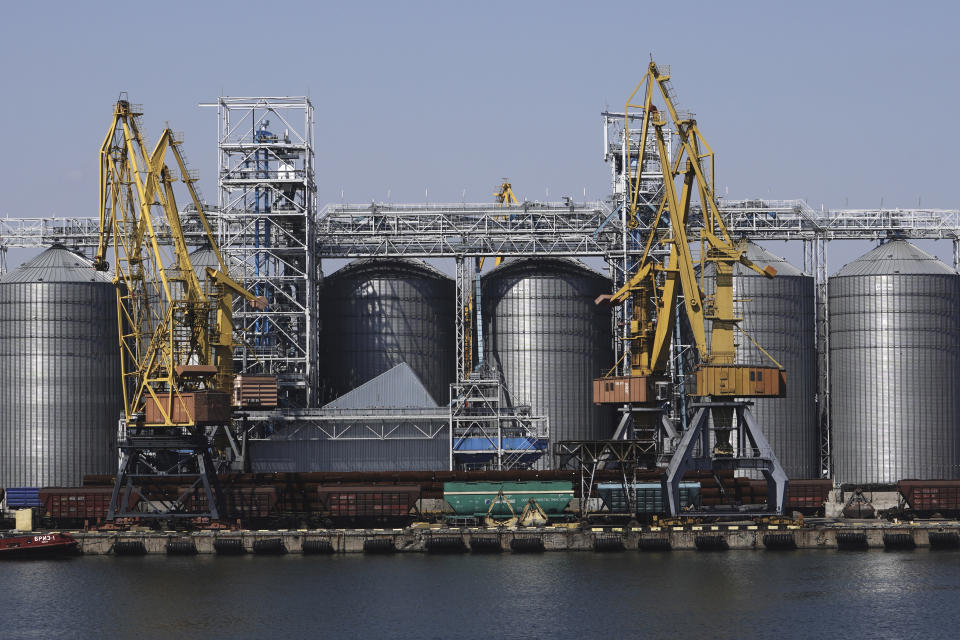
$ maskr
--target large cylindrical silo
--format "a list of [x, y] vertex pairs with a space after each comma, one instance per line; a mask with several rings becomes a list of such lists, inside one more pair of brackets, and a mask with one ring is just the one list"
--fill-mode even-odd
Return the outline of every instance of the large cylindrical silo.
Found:
[[113, 473], [117, 467], [115, 436], [123, 408], [121, 388], [115, 290], [109, 275], [94, 270], [89, 261], [61, 247], [52, 247], [0, 279], [0, 392], [0, 486], [79, 486], [85, 474]]
[[321, 297], [321, 366], [329, 400], [350, 390], [403, 362], [411, 367], [439, 405], [444, 406], [449, 403], [449, 384], [454, 381], [456, 365], [454, 323], [455, 292], [453, 279], [419, 260], [401, 259], [364, 259], [356, 261], [334, 273], [325, 280]]
[[834, 478], [842, 483], [891, 483], [904, 478], [945, 479], [958, 477], [960, 401], [956, 386], [960, 375], [960, 279], [951, 268], [905, 240], [894, 240], [881, 245], [845, 266], [829, 280], [831, 411]]
[[[737, 338], [737, 364], [770, 366], [774, 363], [762, 351], [769, 353], [787, 372], [786, 398], [755, 398], [751, 411], [790, 478], [815, 478], [819, 476], [819, 462], [817, 408], [817, 374], [815, 330], [815, 291], [813, 278], [780, 257], [753, 243], [747, 243], [746, 256], [762, 269], [770, 265], [778, 272], [774, 278], [768, 278], [740, 264], [734, 266], [735, 314], [742, 319]], [[703, 285], [705, 294], [712, 295], [716, 291], [713, 264], [708, 264], [704, 272]], [[708, 337], [711, 323], [707, 322]]]
[[612, 436], [613, 420], [608, 407], [594, 405], [592, 401], [592, 380], [601, 375], [613, 364], [609, 307], [595, 305], [594, 299], [611, 291], [610, 279], [572, 260], [549, 258], [525, 258], [507, 261], [483, 277], [481, 287], [485, 360], [500, 372], [514, 405], [530, 405], [535, 414], [549, 416], [550, 441], [607, 439]]

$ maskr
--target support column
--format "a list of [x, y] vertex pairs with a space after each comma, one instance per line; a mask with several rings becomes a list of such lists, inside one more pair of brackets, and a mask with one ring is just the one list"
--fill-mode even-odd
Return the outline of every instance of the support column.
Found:
[[830, 408], [830, 365], [829, 342], [829, 303], [827, 249], [827, 238], [823, 232], [818, 231], [814, 237], [811, 248], [812, 271], [815, 281], [815, 336], [818, 358], [818, 381], [817, 388], [818, 410], [819, 452], [820, 473], [823, 478], [832, 477], [832, 454]]
[[468, 375], [466, 357], [467, 328], [466, 324], [465, 311], [469, 297], [470, 282], [467, 278], [465, 260], [464, 256], [458, 255], [456, 259], [455, 298], [455, 323], [456, 343], [455, 347], [456, 369], [456, 379], [458, 383], [464, 382]]

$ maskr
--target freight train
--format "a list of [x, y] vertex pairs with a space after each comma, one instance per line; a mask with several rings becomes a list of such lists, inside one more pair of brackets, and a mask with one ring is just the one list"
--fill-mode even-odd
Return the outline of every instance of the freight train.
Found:
[[[219, 477], [220, 495], [223, 505], [222, 521], [250, 528], [318, 528], [404, 527], [417, 520], [441, 521], [458, 517], [481, 518], [487, 514], [491, 500], [500, 504], [493, 509], [495, 513], [508, 502], [516, 503], [519, 512], [531, 497], [553, 520], [573, 517], [572, 511], [564, 511], [573, 497], [576, 474], [566, 471], [518, 471], [514, 472], [435, 472], [226, 474]], [[52, 528], [94, 527], [106, 522], [113, 486], [113, 476], [87, 476], [80, 488], [17, 488], [8, 490], [6, 509], [33, 508], [38, 515], [41, 526]], [[166, 481], [156, 480], [153, 494], [161, 494], [170, 502], [178, 501], [190, 513], [206, 508], [206, 494], [197, 488], [182, 486], [172, 479]], [[474, 494], [470, 500], [446, 495], [452, 484], [462, 489], [466, 485]], [[147, 511], [150, 505], [138, 497], [131, 497], [130, 509]], [[502, 492], [509, 498], [497, 499]], [[170, 521], [162, 526], [177, 525]]]
[[[579, 475], [566, 471], [524, 471], [518, 472], [299, 473], [223, 475], [220, 479], [225, 522], [251, 528], [335, 527], [339, 528], [404, 527], [418, 520], [475, 525], [485, 523], [487, 516], [500, 521], [514, 513], [517, 517], [532, 500], [550, 522], [579, 519]], [[7, 509], [34, 508], [40, 525], [48, 529], [94, 527], [105, 524], [112, 490], [112, 476], [87, 476], [84, 487], [14, 488], [0, 489]], [[686, 508], [759, 505], [766, 501], [765, 481], [721, 475], [693, 474], [681, 486], [681, 504]], [[644, 522], [666, 511], [661, 487], [653, 474], [634, 485], [636, 513], [626, 514], [626, 498], [617, 472], [600, 472], [593, 493], [600, 504], [589, 505], [600, 517], [619, 516]], [[960, 517], [960, 480], [944, 481], [905, 480], [898, 483], [902, 506], [890, 517]], [[834, 484], [829, 480], [792, 480], [787, 493], [786, 511], [821, 516]], [[167, 495], [190, 508], [201, 507], [206, 495], [171, 481], [166, 490]], [[130, 508], [148, 508], [138, 497], [131, 497]]]

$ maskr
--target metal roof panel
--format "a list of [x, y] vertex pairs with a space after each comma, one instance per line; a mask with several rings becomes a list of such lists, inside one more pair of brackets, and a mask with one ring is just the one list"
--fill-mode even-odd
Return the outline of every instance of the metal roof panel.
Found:
[[59, 245], [54, 245], [0, 278], [0, 283], [5, 284], [9, 283], [64, 282], [93, 282], [112, 283], [112, 276], [106, 272], [101, 272], [94, 269], [91, 261]]
[[882, 244], [841, 268], [833, 277], [877, 275], [912, 274], [926, 274], [957, 275], [954, 270], [934, 256], [927, 253], [915, 245], [905, 240], [897, 239]]

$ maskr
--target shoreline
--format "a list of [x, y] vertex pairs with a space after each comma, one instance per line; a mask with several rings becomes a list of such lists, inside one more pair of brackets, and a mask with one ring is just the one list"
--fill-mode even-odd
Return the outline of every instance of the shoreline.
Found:
[[501, 528], [428, 526], [399, 529], [322, 529], [201, 531], [187, 532], [165, 531], [63, 531], [76, 538], [80, 553], [90, 555], [184, 555], [201, 554], [236, 555], [245, 553], [266, 555], [343, 553], [534, 552], [575, 551], [697, 550], [706, 551], [733, 550], [851, 549], [875, 550], [924, 548], [960, 548], [960, 521], [937, 521], [895, 524], [868, 522], [807, 526], [747, 524], [704, 524], [677, 526], [605, 527], [555, 526], [540, 528]]

